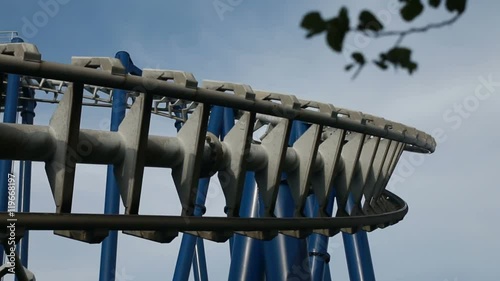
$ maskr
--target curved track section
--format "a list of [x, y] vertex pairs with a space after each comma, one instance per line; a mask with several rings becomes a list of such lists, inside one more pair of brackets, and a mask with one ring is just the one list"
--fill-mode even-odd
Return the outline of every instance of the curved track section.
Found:
[[[54, 214], [30, 213], [16, 213], [16, 231], [18, 240], [27, 230], [54, 230], [55, 234], [88, 243], [100, 243], [114, 230], [161, 243], [169, 243], [181, 232], [219, 242], [226, 241], [236, 233], [263, 240], [271, 239], [280, 233], [303, 239], [313, 233], [332, 236], [340, 232], [354, 233], [360, 230], [370, 231], [397, 223], [407, 214], [408, 206], [403, 200], [385, 189], [403, 152], [432, 153], [437, 144], [431, 136], [414, 128], [375, 116], [275, 92], [254, 90], [248, 85], [222, 81], [203, 81], [200, 86], [192, 73], [172, 70], [145, 69], [132, 76], [119, 59], [98, 57], [73, 57], [71, 65], [42, 61], [36, 46], [29, 44], [0, 44], [0, 92], [10, 87], [27, 89], [32, 94], [19, 99], [58, 104], [48, 126], [0, 123], [0, 159], [44, 162], [56, 209]], [[71, 213], [75, 173], [79, 163], [111, 165], [109, 170], [116, 182], [126, 212], [122, 215]], [[182, 209], [180, 216], [161, 216], [139, 215], [144, 167], [169, 167]], [[80, 129], [82, 106], [114, 107], [114, 99], [126, 100], [128, 110], [116, 132]], [[224, 193], [226, 217], [197, 217], [199, 180], [217, 177]], [[260, 218], [239, 218], [246, 172], [254, 172], [263, 211]], [[236, 122], [221, 138], [207, 129], [216, 106], [231, 108]], [[150, 114], [158, 114], [183, 123], [175, 137], [149, 135]], [[275, 218], [278, 192], [284, 172], [293, 202], [293, 218]], [[306, 198], [313, 193], [318, 205], [319, 217], [306, 217]], [[291, 145], [292, 123], [302, 121], [304, 131]], [[6, 229], [9, 223], [10, 212], [1, 212], [0, 226]], [[332, 198], [337, 210], [331, 214]], [[263, 128], [265, 132], [259, 136], [255, 132]], [[4, 104], [0, 104], [0, 110], [5, 110]], [[3, 73], [11, 75], [6, 80]]]

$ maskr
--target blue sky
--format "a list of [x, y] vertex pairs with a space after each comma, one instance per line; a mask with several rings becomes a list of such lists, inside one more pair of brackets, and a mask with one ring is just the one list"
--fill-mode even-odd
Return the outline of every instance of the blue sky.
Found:
[[[322, 36], [309, 40], [304, 39], [305, 33], [299, 26], [302, 16], [310, 10], [321, 10], [325, 16], [333, 16], [343, 4], [349, 7], [351, 16], [356, 15], [362, 7], [368, 7], [375, 12], [389, 14], [390, 18], [385, 25], [388, 30], [399, 30], [405, 27], [387, 7], [398, 0], [360, 1], [258, 1], [243, 0], [220, 18], [212, 1], [95, 1], [60, 0], [58, 10], [33, 32], [26, 27], [42, 9], [39, 1], [5, 1], [0, 12], [0, 30], [19, 30], [28, 41], [37, 45], [44, 60], [69, 63], [72, 56], [113, 56], [117, 51], [127, 50], [138, 67], [186, 70], [193, 73], [197, 79], [222, 80], [249, 84], [255, 89], [272, 90], [362, 111], [404, 123], [433, 134], [440, 133], [436, 153], [425, 157], [423, 161], [405, 154], [388, 188], [408, 202], [410, 210], [404, 221], [394, 226], [373, 232], [369, 236], [377, 279], [392, 281], [499, 280], [500, 227], [495, 223], [500, 217], [498, 178], [500, 150], [496, 146], [500, 135], [495, 115], [500, 107], [500, 70], [499, 66], [500, 32], [496, 27], [500, 3], [496, 1], [469, 1], [466, 13], [456, 24], [442, 29], [407, 37], [403, 43], [414, 48], [413, 56], [419, 63], [418, 71], [411, 77], [402, 71], [382, 72], [368, 66], [354, 82], [343, 70], [346, 60], [342, 55], [335, 55], [328, 49]], [[65, 276], [72, 276], [72, 280], [97, 280], [100, 246], [88, 245], [57, 237], [49, 233], [33, 233], [31, 237], [30, 267], [40, 280], [67, 280]], [[138, 280], [157, 278], [171, 279], [181, 237], [168, 245], [159, 245], [121, 234], [119, 241], [118, 270]], [[163, 169], [146, 169], [144, 186], [141, 213], [162, 214], [178, 214], [180, 209], [169, 172]], [[105, 167], [82, 165], [78, 170], [75, 189], [74, 209], [78, 212], [102, 212], [104, 199]], [[229, 267], [228, 245], [207, 242], [208, 273], [212, 280], [225, 280]], [[54, 209], [49, 187], [42, 164], [37, 163], [34, 170], [32, 210], [50, 212]], [[348, 279], [341, 237], [330, 239], [331, 265], [333, 280]], [[346, 43], [374, 56], [392, 44], [394, 38], [364, 43], [348, 36]], [[100, 129], [109, 117], [107, 110], [85, 109], [81, 127]], [[223, 195], [218, 185], [212, 182], [207, 205], [209, 215], [222, 215]], [[174, 135], [172, 123], [159, 118], [153, 118], [151, 134]], [[36, 124], [47, 124], [54, 106], [39, 106]], [[443, 18], [443, 12], [433, 11], [414, 22], [419, 26]], [[473, 104], [474, 94], [479, 87], [485, 98]], [[461, 105], [467, 109], [461, 115], [457, 110]]]

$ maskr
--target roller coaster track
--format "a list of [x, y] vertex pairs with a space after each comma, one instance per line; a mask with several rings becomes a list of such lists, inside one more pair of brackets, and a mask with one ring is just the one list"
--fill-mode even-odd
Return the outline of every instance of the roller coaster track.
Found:
[[[370, 231], [397, 223], [407, 214], [408, 206], [402, 199], [385, 189], [403, 151], [428, 154], [434, 151], [436, 143], [430, 135], [399, 123], [364, 113], [336, 107], [330, 104], [298, 99], [294, 96], [265, 91], [254, 91], [250, 86], [227, 82], [203, 81], [201, 88], [192, 73], [169, 70], [144, 70], [141, 76], [128, 75], [118, 59], [74, 57], [71, 65], [43, 61], [35, 46], [23, 43], [0, 45], [0, 73], [20, 75], [20, 86], [35, 91], [35, 96], [23, 99], [59, 104], [48, 126], [0, 123], [0, 159], [44, 161], [55, 203], [57, 213], [16, 213], [19, 239], [25, 230], [53, 230], [59, 235], [90, 243], [100, 243], [111, 230], [122, 230], [128, 234], [163, 243], [171, 242], [181, 231], [222, 243], [236, 233], [268, 241], [279, 233], [302, 238], [314, 233], [332, 236], [342, 231], [352, 233], [361, 229]], [[86, 214], [71, 214], [75, 168], [77, 163], [113, 164], [125, 210], [124, 215]], [[155, 216], [138, 214], [144, 166], [170, 168], [182, 207], [181, 216]], [[117, 132], [80, 129], [81, 109], [83, 105], [110, 107], [117, 88], [125, 91], [130, 99], [125, 119]], [[226, 199], [227, 217], [193, 217], [198, 179], [217, 175]], [[238, 218], [244, 178], [246, 171], [253, 171], [264, 206], [264, 218]], [[207, 124], [212, 106], [223, 106], [237, 110], [237, 123], [223, 140], [207, 132]], [[282, 172], [288, 173], [288, 180], [295, 204], [295, 216], [291, 218], [276, 218], [273, 213]], [[169, 137], [148, 135], [151, 113], [182, 121], [184, 125], [176, 137]], [[307, 130], [291, 148], [287, 145], [292, 123], [295, 119], [310, 124]], [[303, 213], [306, 195], [316, 194], [320, 208], [320, 217], [305, 217]], [[333, 191], [336, 195], [337, 213], [332, 215], [324, 210]], [[267, 130], [259, 142], [253, 139], [254, 130], [267, 125]], [[1, 212], [0, 225], [4, 230], [8, 225], [9, 213]], [[1, 78], [4, 88], [8, 80]]]

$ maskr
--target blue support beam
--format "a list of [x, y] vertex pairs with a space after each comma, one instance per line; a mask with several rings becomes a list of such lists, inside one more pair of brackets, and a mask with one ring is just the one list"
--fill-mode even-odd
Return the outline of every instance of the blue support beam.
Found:
[[[361, 230], [354, 234], [342, 233], [349, 275], [351, 281], [375, 281], [375, 277], [371, 255], [366, 231]], [[347, 205], [347, 210], [349, 214], [353, 207], [353, 201], [350, 196]]]
[[195, 251], [194, 249], [193, 266], [193, 272], [195, 281], [208, 281], [208, 274], [207, 269], [205, 252], [203, 239], [199, 238], [198, 238], [196, 242]]
[[[230, 239], [230, 249], [231, 261], [228, 280], [232, 281], [235, 280], [241, 281], [264, 280], [265, 268], [262, 245], [262, 241], [237, 234]], [[245, 181], [239, 215], [242, 217], [259, 217], [258, 191], [254, 176], [254, 172], [246, 172]], [[224, 113], [224, 118], [223, 135], [228, 134], [230, 130], [234, 125], [234, 110], [230, 108], [225, 108]]]
[[[13, 74], [7, 74], [7, 85], [5, 101], [4, 108], [3, 123], [16, 123], [17, 121], [18, 102], [20, 86], [20, 76]], [[12, 171], [12, 160], [0, 160], [0, 211], [5, 213], [8, 209], [8, 191], [9, 185], [8, 181], [9, 175]], [[0, 261], [3, 261], [4, 257], [4, 252], [3, 247], [4, 246], [0, 245]], [[24, 41], [19, 38], [14, 38], [10, 41], [13, 43], [19, 43]], [[17, 177], [15, 180], [18, 181]]]
[[[292, 278], [297, 278], [300, 280], [311, 280], [311, 278], [306, 239], [300, 239], [280, 234], [271, 241], [264, 242], [264, 251], [266, 259], [266, 280], [289, 280]], [[282, 178], [282, 184], [280, 185], [275, 209], [275, 217], [294, 217], [294, 201], [286, 181], [286, 173]], [[292, 129], [289, 141], [290, 147], [307, 129], [308, 125], [302, 122], [294, 121], [292, 125]]]
[[[102, 242], [101, 251], [100, 269], [99, 280], [102, 281], [115, 281], [118, 235], [117, 231], [110, 231], [108, 237]], [[104, 214], [118, 214], [120, 205], [120, 194], [118, 184], [114, 174], [114, 165], [108, 165], [107, 173], [105, 201]], [[124, 119], [127, 107], [127, 95], [125, 90], [115, 90], [113, 96], [110, 131], [118, 131], [119, 126], [123, 119]], [[119, 59], [125, 68], [127, 73], [134, 75], [141, 76], [142, 72], [139, 68], [134, 65], [128, 53], [123, 51], [121, 51], [116, 53], [115, 58]]]
[[[329, 237], [320, 234], [314, 233], [307, 238], [309, 255], [309, 259], [311, 270], [311, 281], [323, 281], [326, 274], [326, 267], [327, 269], [330, 258], [328, 251], [328, 247]], [[306, 216], [311, 217], [318, 217], [318, 203], [315, 196], [312, 194], [308, 196], [306, 204]], [[327, 212], [331, 213], [332, 209], [328, 208]]]
[[[189, 277], [191, 265], [192, 265], [197, 237], [189, 234], [183, 234], [182, 240], [180, 248], [173, 278], [174, 281], [187, 281]], [[211, 111], [207, 130], [217, 136], [220, 136], [223, 124], [224, 108], [219, 106], [214, 106]], [[194, 212], [193, 216], [202, 216], [205, 208], [204, 206], [208, 189], [209, 182], [209, 178], [203, 178], [199, 180], [198, 189]], [[200, 271], [205, 270], [206, 272], [206, 269], [199, 268]]]
[[[311, 277], [311, 281], [324, 281], [331, 280], [330, 268], [329, 267], [330, 255], [328, 252], [329, 237], [314, 233], [307, 238], [308, 242], [308, 250], [310, 255]], [[315, 195], [311, 194], [307, 199], [305, 212], [307, 217], [318, 217], [319, 206]], [[332, 215], [335, 198], [335, 189], [333, 189], [330, 196], [327, 206], [325, 210], [328, 215]]]
[[330, 266], [328, 264], [325, 268], [324, 273], [323, 281], [329, 281], [333, 280], [331, 278]]
[[[233, 242], [231, 256], [231, 261], [228, 281], [243, 281], [264, 280], [265, 268], [263, 250], [263, 241], [237, 234], [233, 235]], [[259, 217], [259, 202], [258, 189], [255, 182], [254, 172], [247, 172], [246, 175], [241, 204], [240, 209], [240, 217]]]

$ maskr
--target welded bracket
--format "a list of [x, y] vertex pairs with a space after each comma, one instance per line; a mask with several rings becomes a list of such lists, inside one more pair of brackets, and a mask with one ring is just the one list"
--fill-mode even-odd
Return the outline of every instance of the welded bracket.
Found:
[[138, 214], [139, 208], [145, 162], [145, 158], [146, 152], [151, 114], [152, 96], [144, 93], [140, 93], [119, 127], [118, 132], [122, 136], [124, 146], [122, 150], [124, 154], [123, 160], [119, 163], [114, 165], [114, 174], [118, 182], [123, 203], [125, 207], [125, 214]]
[[0, 44], [0, 55], [9, 55], [20, 58], [24, 61], [41, 62], [41, 55], [36, 45], [28, 43], [10, 43], [6, 44]]
[[[326, 210], [329, 198], [332, 191], [334, 176], [340, 170], [339, 168], [342, 164], [340, 160], [343, 145], [346, 133], [345, 130], [332, 128], [328, 128], [325, 140], [319, 145], [317, 157], [319, 157], [322, 161], [322, 168], [316, 172], [314, 174], [311, 178], [311, 187], [317, 199], [319, 207], [319, 216], [331, 216], [331, 214], [327, 214]], [[320, 104], [319, 108], [320, 112], [324, 112], [328, 114], [333, 118], [337, 118], [337, 112], [333, 105], [327, 104]]]
[[379, 144], [379, 138], [370, 138], [368, 137], [365, 142], [362, 149], [359, 160], [355, 168], [355, 171], [349, 188], [353, 203], [352, 210], [350, 211], [350, 215], [359, 215], [361, 212], [361, 199], [363, 194], [363, 190], [371, 167]]
[[198, 85], [197, 81], [192, 73], [188, 72], [173, 70], [146, 69], [143, 69], [142, 77], [151, 78], [159, 80], [167, 81], [171, 81], [176, 84], [188, 88], [196, 89]]
[[[81, 112], [83, 93], [83, 84], [77, 83], [71, 83], [63, 97], [49, 123], [52, 132], [56, 141], [56, 150], [52, 159], [46, 163], [46, 171], [56, 204], [57, 213], [70, 213], [71, 211], [75, 172], [76, 164], [81, 157], [79, 154], [86, 153], [89, 148], [79, 142]], [[125, 74], [125, 69], [119, 60], [110, 58], [76, 57], [72, 57], [72, 64], [93, 68], [100, 68], [104, 71], [114, 74]], [[60, 231], [56, 230], [54, 233], [61, 236], [89, 243], [99, 243], [108, 236], [108, 231]]]
[[114, 174], [118, 182], [123, 203], [125, 207], [125, 214], [138, 214], [144, 169], [149, 127], [150, 123], [152, 99], [152, 95], [141, 93], [137, 98], [129, 111], [120, 125], [118, 131], [122, 137], [124, 146], [123, 151], [124, 155], [123, 160], [119, 163], [114, 165]]
[[395, 141], [389, 141], [386, 155], [381, 165], [382, 165], [380, 173], [373, 187], [373, 190], [371, 196], [366, 198], [367, 201], [374, 213], [383, 213], [384, 209], [380, 207], [377, 203], [378, 196], [383, 190], [383, 183], [387, 177], [400, 145], [400, 143]]
[[[146, 93], [141, 93], [136, 99], [130, 110], [121, 124], [118, 131], [122, 136], [125, 141], [125, 153], [123, 162], [115, 166], [115, 176], [118, 181], [122, 195], [122, 199], [125, 206], [125, 214], [138, 214], [139, 209], [141, 189], [144, 170], [146, 150], [148, 141], [148, 134], [151, 115], [151, 108], [153, 100], [153, 96]], [[152, 78], [166, 81], [171, 80], [176, 84], [186, 87], [197, 87], [197, 82], [193, 75], [189, 73], [179, 71], [144, 69], [141, 77]], [[150, 240], [162, 243], [169, 243], [179, 234], [174, 231], [170, 232], [166, 231], [123, 231], [123, 233]]]
[[120, 60], [116, 58], [104, 57], [81, 57], [74, 56], [72, 59], [72, 64], [74, 65], [96, 69], [99, 68], [114, 75], [126, 75], [126, 70]]
[[[397, 164], [405, 146], [404, 143], [398, 142], [394, 142], [394, 147], [390, 151], [390, 155], [388, 155], [388, 162], [384, 164], [381, 177], [377, 181], [375, 188], [374, 194], [371, 200], [370, 204], [376, 212], [380, 213], [387, 212], [391, 210], [391, 205], [386, 204], [385, 199], [381, 196]], [[379, 227], [384, 227], [388, 225], [386, 225]]]
[[198, 184], [203, 157], [203, 149], [205, 145], [205, 141], [207, 132], [207, 123], [210, 110], [210, 106], [206, 104], [199, 104], [180, 130], [177, 136], [182, 147], [183, 153], [183, 161], [178, 165], [172, 168], [172, 175], [182, 206], [182, 215], [189, 216], [193, 214], [198, 187]]
[[[334, 184], [336, 192], [336, 196], [338, 205], [338, 214], [342, 216], [350, 213], [350, 210], [347, 210], [347, 202], [350, 192], [351, 183], [354, 177], [364, 143], [367, 135], [359, 133], [351, 132], [346, 136], [347, 142], [343, 147], [341, 154], [341, 160], [343, 163], [344, 168], [343, 169], [334, 180]], [[363, 122], [362, 113], [358, 112], [342, 111], [342, 114], [346, 114], [352, 119], [361, 123]]]
[[[239, 217], [240, 204], [245, 181], [247, 158], [249, 155], [250, 147], [252, 142], [253, 128], [255, 121], [255, 112], [244, 112], [234, 126], [224, 138], [224, 146], [226, 152], [224, 156], [230, 158], [225, 162], [229, 164], [218, 172], [218, 177], [226, 199], [226, 212], [229, 217]], [[255, 100], [255, 95], [251, 87], [247, 85], [231, 83], [219, 81], [203, 81], [203, 87], [220, 91], [233, 91], [235, 95], [242, 97], [248, 100]]]
[[46, 161], [45, 168], [56, 205], [56, 213], [71, 213], [72, 199], [74, 184], [75, 171], [79, 156], [79, 150], [83, 150], [79, 146], [79, 142], [80, 122], [82, 105], [83, 89], [83, 84], [77, 83], [72, 83], [69, 86], [50, 121], [51, 132], [56, 144], [55, 152], [50, 160]]
[[310, 185], [310, 179], [313, 172], [313, 167], [320, 142], [320, 138], [323, 130], [323, 125], [312, 124], [302, 136], [293, 144], [293, 148], [296, 152], [298, 159], [298, 167], [292, 171], [287, 173], [287, 181], [293, 198], [295, 203], [295, 211], [294, 216], [299, 217], [303, 217], [304, 215], [303, 211], [305, 206], [306, 199], [309, 193]]
[[[364, 189], [367, 183], [368, 177], [373, 168], [373, 164], [378, 148], [380, 141], [380, 137], [371, 137], [366, 140], [361, 153], [360, 157], [350, 188], [354, 204], [353, 209], [351, 211], [351, 215], [362, 214], [362, 204], [361, 200], [364, 193]], [[363, 114], [363, 122], [367, 123], [371, 123], [376, 126], [387, 131], [385, 119], [366, 114]]]
[[[255, 172], [255, 177], [261, 198], [262, 198], [264, 205], [264, 216], [269, 217], [274, 217], [274, 213], [279, 185], [280, 185], [282, 176], [282, 171], [288, 145], [288, 140], [290, 135], [292, 123], [291, 119], [282, 119], [262, 140], [261, 145], [267, 153], [267, 162], [265, 166]], [[287, 95], [279, 95], [281, 103], [291, 109], [299, 109], [301, 105], [297, 98], [295, 96]], [[280, 116], [287, 116], [287, 111], [280, 113]], [[266, 92], [257, 92], [262, 93]]]
[[364, 185], [363, 194], [365, 201], [362, 208], [364, 214], [374, 214], [375, 212], [371, 209], [370, 201], [373, 196], [375, 190], [375, 184], [377, 183], [378, 179], [381, 175], [383, 165], [388, 154], [390, 146], [392, 141], [388, 139], [381, 139], [376, 152], [376, 154]]

